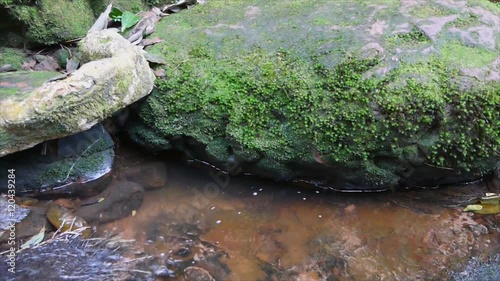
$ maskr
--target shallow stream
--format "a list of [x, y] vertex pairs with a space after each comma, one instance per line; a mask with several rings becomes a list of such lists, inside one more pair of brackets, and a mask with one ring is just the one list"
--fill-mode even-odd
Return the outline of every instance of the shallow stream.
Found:
[[[118, 233], [124, 238], [136, 240], [140, 250], [155, 257], [155, 264], [164, 265], [173, 271], [172, 276], [160, 280], [182, 280], [182, 270], [191, 264], [205, 269], [217, 280], [448, 280], [452, 271], [461, 272], [472, 257], [480, 260], [500, 253], [500, 215], [480, 215], [462, 212], [463, 206], [475, 197], [487, 192], [482, 182], [466, 186], [455, 186], [433, 190], [422, 190], [350, 194], [311, 189], [291, 183], [282, 183], [250, 177], [230, 176], [169, 161], [167, 167], [167, 184], [162, 188], [147, 192], [142, 206], [134, 215], [99, 227], [99, 234]], [[146, 165], [150, 160], [133, 153], [122, 157], [122, 169], [137, 165]]]

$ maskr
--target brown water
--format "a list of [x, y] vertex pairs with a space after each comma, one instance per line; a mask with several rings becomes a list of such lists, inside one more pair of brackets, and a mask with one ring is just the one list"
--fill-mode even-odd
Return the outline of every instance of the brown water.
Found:
[[[182, 280], [182, 269], [192, 264], [206, 269], [218, 280], [447, 280], [451, 271], [460, 271], [471, 256], [483, 257], [500, 252], [500, 215], [484, 216], [461, 212], [464, 205], [475, 196], [487, 192], [482, 183], [466, 186], [424, 191], [391, 192], [376, 194], [347, 194], [308, 189], [288, 183], [280, 183], [253, 178], [230, 176], [215, 178], [206, 170], [190, 167], [178, 162], [168, 162], [168, 184], [160, 189], [147, 192], [142, 206], [135, 215], [100, 227], [100, 233], [120, 233], [124, 238], [136, 240], [140, 250], [155, 257], [155, 262], [175, 271], [175, 277], [157, 280]], [[145, 165], [147, 161], [135, 155], [124, 160], [123, 165]]]

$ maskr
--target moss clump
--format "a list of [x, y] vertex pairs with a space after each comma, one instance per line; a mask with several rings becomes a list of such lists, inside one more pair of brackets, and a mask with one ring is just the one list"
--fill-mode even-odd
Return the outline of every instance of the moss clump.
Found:
[[427, 18], [435, 16], [446, 16], [451, 14], [455, 12], [454, 11], [449, 9], [449, 8], [442, 6], [438, 4], [431, 4], [428, 3], [414, 7], [410, 10], [410, 15], [411, 15], [417, 18]]
[[35, 4], [24, 3], [24, 1], [15, 1], [15, 4], [9, 7], [9, 11], [11, 15], [26, 25], [26, 39], [33, 44], [50, 45], [85, 36], [95, 19], [92, 9], [88, 1], [82, 0], [67, 1], [65, 0], [44, 0], [33, 3]]
[[13, 69], [17, 69], [17, 70], [21, 69], [21, 67], [23, 63], [26, 58], [26, 56], [22, 51], [22, 50], [11, 48], [0, 48], [0, 66], [7, 64], [11, 65]]
[[[315, 148], [330, 164], [344, 164], [359, 158], [359, 168], [365, 169], [370, 182], [395, 184], [395, 177], [370, 163], [377, 152], [391, 148], [398, 149], [427, 138], [427, 132], [437, 129], [438, 139], [430, 148], [429, 160], [434, 165], [466, 169], [473, 168], [476, 162], [489, 157], [498, 149], [499, 141], [498, 90], [498, 84], [480, 89], [461, 91], [452, 82], [449, 75], [455, 72], [436, 61], [412, 66], [434, 69], [436, 79], [425, 83], [417, 82], [416, 78], [409, 78], [402, 84], [392, 84], [405, 73], [405, 68], [395, 71], [385, 79], [364, 79], [363, 74], [377, 64], [376, 60], [361, 61], [349, 59], [332, 69], [328, 69], [320, 64], [311, 65], [284, 52], [267, 55], [258, 50], [236, 58], [215, 61], [198, 58], [184, 64], [167, 74], [171, 79], [157, 82], [159, 91], [151, 96], [141, 110], [142, 118], [151, 126], [166, 136], [184, 135], [192, 137], [208, 145], [207, 149], [214, 147], [214, 139], [227, 139], [251, 151], [257, 151], [278, 162], [285, 163], [307, 158]], [[396, 153], [402, 159], [415, 159], [415, 151]], [[227, 159], [227, 150], [229, 146], [225, 141], [224, 149], [212, 154]], [[374, 106], [384, 117], [378, 121], [374, 113]]]
[[172, 147], [168, 140], [167, 140], [150, 129], [139, 123], [129, 124], [127, 132], [130, 138], [135, 142], [153, 151], [160, 151], [169, 149]]
[[498, 52], [485, 49], [478, 48], [467, 46], [455, 41], [450, 41], [443, 45], [440, 51], [442, 55], [443, 62], [450, 64], [454, 64], [458, 66], [470, 68], [481, 67], [494, 61], [498, 57]]
[[480, 22], [480, 16], [476, 14], [472, 13], [467, 13], [469, 14], [465, 14], [461, 15], [455, 20], [447, 24], [447, 26], [465, 29], [473, 26], [477, 26]]
[[38, 179], [39, 186], [43, 188], [52, 187], [49, 185], [62, 184], [78, 179], [85, 180], [94, 179], [93, 176], [95, 175], [100, 177], [107, 166], [113, 161], [114, 155], [113, 149], [108, 149], [103, 151], [92, 153], [87, 153], [80, 157], [72, 157], [56, 162], [51, 163], [40, 167]]
[[397, 45], [399, 46], [404, 45], [411, 44], [426, 43], [430, 43], [430, 40], [426, 34], [421, 30], [416, 27], [413, 27], [410, 32], [404, 33], [399, 33], [394, 35], [387, 38], [387, 43]]

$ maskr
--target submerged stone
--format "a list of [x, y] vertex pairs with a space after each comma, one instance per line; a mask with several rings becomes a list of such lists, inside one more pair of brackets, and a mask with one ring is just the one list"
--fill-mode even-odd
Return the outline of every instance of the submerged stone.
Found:
[[142, 186], [135, 182], [119, 181], [114, 181], [101, 193], [82, 202], [82, 205], [75, 214], [83, 219], [90, 224], [95, 225], [109, 222], [132, 215], [136, 211], [137, 211], [143, 202], [144, 190]]
[[242, 0], [238, 1], [209, 1], [185, 12], [164, 18], [156, 29], [163, 42], [147, 50], [165, 57], [165, 79], [157, 79], [157, 90], [145, 100], [138, 110], [142, 126], [135, 125], [129, 135], [140, 144], [158, 151], [162, 142], [194, 157], [206, 160], [220, 167], [237, 166], [248, 172], [283, 179], [303, 179], [336, 189], [375, 191], [403, 186], [431, 186], [475, 180], [500, 166], [498, 151], [500, 144], [500, 58], [499, 53], [500, 7], [487, 1], [287, 1]]

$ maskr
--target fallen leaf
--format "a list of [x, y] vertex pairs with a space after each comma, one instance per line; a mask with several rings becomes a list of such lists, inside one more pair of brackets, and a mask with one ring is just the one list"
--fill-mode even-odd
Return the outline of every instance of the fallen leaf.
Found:
[[141, 20], [141, 17], [139, 15], [131, 13], [132, 12], [126, 11], [122, 13], [121, 20], [121, 32], [123, 32], [127, 29], [134, 26], [136, 24]]
[[43, 226], [39, 232], [39, 233], [30, 238], [30, 239], [20, 246], [21, 249], [24, 249], [29, 248], [35, 246], [41, 242], [43, 241], [45, 234], [45, 226]]
[[99, 200], [97, 202], [99, 203], [105, 200], [105, 197], [101, 197], [103, 198], [99, 198]]
[[483, 209], [483, 206], [481, 205], [476, 204], [472, 205], [469, 205], [465, 207], [463, 211], [478, 211]]
[[143, 39], [140, 44], [140, 45], [145, 46], [153, 45], [159, 43], [163, 42], [163, 40], [157, 37], [150, 39]]
[[473, 212], [480, 214], [499, 214], [500, 212], [500, 205], [483, 205], [481, 210], [475, 211]]

